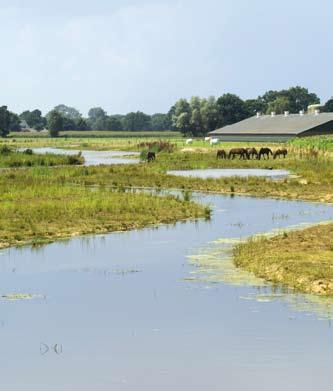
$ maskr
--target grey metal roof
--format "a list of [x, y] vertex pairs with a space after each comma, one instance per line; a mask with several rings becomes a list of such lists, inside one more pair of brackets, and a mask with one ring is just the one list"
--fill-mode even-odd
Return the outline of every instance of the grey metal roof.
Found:
[[[333, 113], [320, 113], [319, 115], [311, 114], [306, 114], [302, 115], [298, 114], [289, 114], [288, 116], [282, 115], [276, 115], [273, 117], [270, 115], [263, 115], [259, 117], [255, 116], [236, 123], [216, 130], [210, 133], [211, 135], [228, 134], [286, 134], [297, 135], [316, 127], [327, 123], [333, 120]], [[333, 130], [333, 123], [332, 128]]]

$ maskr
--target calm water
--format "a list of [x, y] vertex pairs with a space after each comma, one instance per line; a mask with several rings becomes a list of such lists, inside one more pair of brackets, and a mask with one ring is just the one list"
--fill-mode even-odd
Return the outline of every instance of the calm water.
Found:
[[[196, 195], [200, 201], [211, 204], [214, 212], [211, 221], [189, 222], [145, 230], [76, 239], [66, 242], [52, 244], [39, 249], [11, 249], [0, 252], [0, 294], [23, 293], [38, 295], [34, 300], [11, 301], [1, 300], [0, 305], [1, 387], [5, 390], [64, 391], [155, 390], [301, 390], [330, 389], [333, 379], [333, 329], [329, 321], [310, 311], [301, 312], [291, 306], [287, 299], [297, 296], [290, 294], [269, 302], [243, 299], [258, 294], [258, 288], [251, 286], [236, 286], [230, 283], [199, 282], [188, 280], [199, 269], [190, 263], [188, 257], [220, 247], [214, 241], [219, 239], [238, 238], [301, 224], [333, 219], [333, 206], [241, 197], [211, 196]], [[261, 288], [268, 294], [271, 288]]]
[[180, 170], [168, 171], [168, 174], [172, 175], [188, 177], [202, 178], [203, 179], [212, 178], [235, 177], [233, 176], [242, 177], [251, 177], [249, 176], [258, 177], [267, 177], [273, 179], [282, 179], [288, 177], [290, 174], [290, 172], [286, 170], [279, 170], [257, 169], [198, 169], [194, 170]]
[[[135, 164], [139, 163], [139, 159], [128, 158], [128, 156], [138, 157], [140, 153], [134, 152], [112, 151], [93, 151], [83, 150], [81, 152], [85, 160], [84, 165], [88, 166], [95, 165], [105, 164], [109, 165], [116, 164]], [[35, 148], [32, 150], [36, 153], [42, 154], [51, 153], [63, 155], [75, 155], [80, 151], [74, 150], [61, 149], [49, 147], [44, 147], [42, 148]]]

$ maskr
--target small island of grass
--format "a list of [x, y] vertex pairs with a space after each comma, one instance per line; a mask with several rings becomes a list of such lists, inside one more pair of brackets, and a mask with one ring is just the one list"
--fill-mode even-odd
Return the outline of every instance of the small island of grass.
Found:
[[253, 273], [258, 277], [262, 278], [275, 284], [281, 284], [303, 293], [312, 293], [324, 296], [333, 296], [333, 223], [310, 227], [302, 230], [286, 232], [280, 235], [270, 238], [266, 237], [252, 238], [245, 242], [238, 245], [234, 248], [234, 259], [235, 265]]

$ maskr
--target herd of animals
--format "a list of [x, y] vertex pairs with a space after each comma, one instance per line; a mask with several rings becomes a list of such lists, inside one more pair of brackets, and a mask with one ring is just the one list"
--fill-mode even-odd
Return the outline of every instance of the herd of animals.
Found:
[[[260, 160], [261, 158], [265, 159], [269, 159], [271, 155], [274, 159], [284, 157], [286, 157], [288, 153], [287, 149], [283, 148], [284, 149], [277, 149], [274, 153], [270, 148], [264, 147], [258, 150], [255, 148], [235, 148], [231, 149], [228, 153], [224, 150], [218, 150], [216, 157], [219, 159], [234, 159], [238, 157], [245, 160], [256, 159]], [[151, 162], [156, 160], [156, 156], [155, 152], [148, 151], [147, 156], [147, 162]]]
[[224, 150], [217, 150], [217, 159], [235, 159], [235, 156], [245, 160], [256, 159], [261, 160], [261, 158], [265, 159], [269, 159], [271, 155], [274, 159], [284, 157], [286, 157], [288, 153], [287, 149], [283, 148], [284, 149], [277, 149], [274, 153], [270, 148], [264, 147], [259, 150], [255, 148], [237, 148], [231, 149], [228, 153]]

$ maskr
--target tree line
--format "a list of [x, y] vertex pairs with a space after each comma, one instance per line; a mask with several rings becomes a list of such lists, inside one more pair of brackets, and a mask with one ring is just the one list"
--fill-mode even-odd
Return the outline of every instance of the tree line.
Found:
[[[168, 113], [158, 113], [151, 115], [146, 114], [140, 111], [129, 113], [125, 115], [110, 115], [101, 107], [90, 108], [86, 119], [76, 108], [60, 104], [43, 117], [41, 110], [37, 109], [30, 111], [28, 110], [18, 114], [9, 111], [6, 106], [0, 107], [0, 135], [5, 136], [11, 131], [21, 131], [26, 128], [40, 131], [47, 128], [52, 136], [57, 136], [60, 131], [66, 130], [83, 131], [87, 130], [134, 131], [145, 131], [154, 130], [158, 131], [169, 130], [176, 130], [186, 135], [201, 136], [216, 129], [242, 120], [254, 115], [258, 112], [265, 113], [275, 112], [281, 114], [286, 111], [297, 113], [301, 110], [306, 110], [309, 105], [321, 103], [319, 97], [304, 87], [295, 86], [288, 89], [277, 91], [269, 91], [255, 99], [244, 100], [235, 94], [227, 93], [217, 98], [213, 97], [206, 98], [194, 97], [188, 99], [179, 99], [171, 108]], [[326, 112], [333, 112], [333, 97], [324, 104], [322, 110]]]

